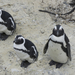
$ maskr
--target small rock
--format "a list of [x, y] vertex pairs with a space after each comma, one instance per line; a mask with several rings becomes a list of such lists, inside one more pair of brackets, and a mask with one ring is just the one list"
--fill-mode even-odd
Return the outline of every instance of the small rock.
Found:
[[40, 31], [43, 35], [45, 32], [45, 30], [40, 30]]
[[12, 9], [13, 12], [18, 12], [20, 10], [16, 9]]
[[11, 72], [19, 72], [21, 70], [17, 69], [13, 68], [12, 70], [11, 68]]

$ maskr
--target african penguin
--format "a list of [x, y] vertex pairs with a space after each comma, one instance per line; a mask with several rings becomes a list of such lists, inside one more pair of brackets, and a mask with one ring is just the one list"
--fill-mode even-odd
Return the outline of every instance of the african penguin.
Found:
[[46, 44], [45, 43], [44, 51], [44, 55], [48, 49], [49, 52], [48, 52], [50, 55], [51, 60], [49, 64], [51, 65], [49, 66], [54, 65], [56, 64], [56, 68], [60, 68], [62, 65], [68, 61], [68, 57], [69, 58], [71, 62], [71, 53], [69, 40], [65, 33], [64, 34], [64, 30], [62, 26], [60, 25], [56, 25], [53, 30], [53, 32], [50, 36]]
[[15, 38], [14, 42], [13, 40], [13, 48], [14, 48], [17, 55], [21, 60], [22, 61], [21, 66], [22, 67], [27, 68], [28, 66], [29, 65], [34, 62], [38, 59], [38, 52], [35, 45], [29, 40], [24, 38], [22, 35], [17, 35]]
[[16, 24], [13, 18], [9, 13], [5, 11], [0, 9], [0, 39], [2, 40], [6, 40], [10, 34], [11, 36], [12, 34], [16, 28]]

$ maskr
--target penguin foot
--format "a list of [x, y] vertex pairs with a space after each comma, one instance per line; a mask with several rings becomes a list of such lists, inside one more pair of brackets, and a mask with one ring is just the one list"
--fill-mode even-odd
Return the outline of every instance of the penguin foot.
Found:
[[61, 63], [57, 63], [56, 66], [56, 68], [60, 68], [63, 64]]
[[26, 68], [32, 63], [30, 63], [27, 61], [22, 61], [21, 66], [22, 67]]
[[0, 34], [0, 40], [4, 40], [3, 41], [7, 39], [9, 35], [4, 34], [6, 33], [1, 33], [3, 34]]
[[51, 66], [56, 64], [56, 62], [52, 60], [51, 60], [49, 64]]

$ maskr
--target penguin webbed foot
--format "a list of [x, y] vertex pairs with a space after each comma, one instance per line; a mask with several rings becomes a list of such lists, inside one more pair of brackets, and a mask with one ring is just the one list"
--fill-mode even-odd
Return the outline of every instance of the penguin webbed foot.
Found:
[[57, 63], [56, 66], [56, 68], [60, 68], [63, 64], [64, 63]]
[[3, 41], [7, 39], [9, 35], [4, 34], [6, 33], [1, 33], [0, 36], [0, 40], [4, 40]]
[[56, 64], [56, 62], [52, 60], [51, 60], [49, 64], [51, 66]]
[[52, 60], [51, 60], [49, 64], [51, 66], [56, 64], [56, 68], [60, 68], [63, 64], [64, 63], [59, 63]]
[[21, 66], [22, 67], [26, 68], [32, 63], [30, 63], [27, 61], [22, 61]]

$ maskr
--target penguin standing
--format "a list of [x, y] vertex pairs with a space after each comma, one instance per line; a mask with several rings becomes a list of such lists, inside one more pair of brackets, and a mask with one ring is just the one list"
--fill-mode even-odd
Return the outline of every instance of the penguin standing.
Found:
[[10, 34], [11, 36], [12, 34], [16, 28], [16, 24], [12, 16], [7, 12], [3, 10], [0, 10], [0, 39], [2, 40], [6, 40]]
[[53, 30], [53, 32], [50, 36], [49, 39], [44, 48], [44, 55], [48, 49], [49, 52], [48, 52], [50, 55], [51, 60], [49, 64], [51, 65], [49, 66], [54, 65], [56, 64], [56, 68], [60, 68], [62, 65], [68, 61], [68, 57], [69, 58], [71, 62], [71, 52], [70, 47], [69, 40], [65, 33], [64, 34], [64, 30], [61, 25], [56, 25]]
[[18, 57], [22, 60], [21, 67], [23, 67], [27, 68], [28, 66], [29, 65], [37, 60], [38, 56], [38, 52], [35, 46], [32, 42], [27, 39], [26, 39], [21, 35], [17, 35], [14, 41], [13, 42], [14, 45], [13, 46], [15, 50]]

